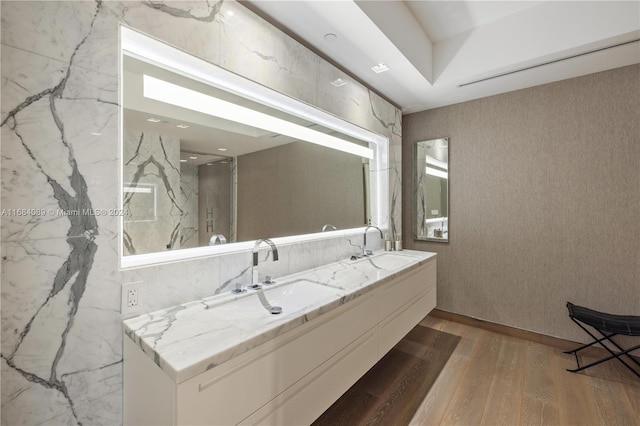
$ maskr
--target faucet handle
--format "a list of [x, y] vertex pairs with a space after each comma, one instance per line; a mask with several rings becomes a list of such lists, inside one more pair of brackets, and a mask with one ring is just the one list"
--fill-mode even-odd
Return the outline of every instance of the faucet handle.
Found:
[[240, 282], [239, 281], [236, 285], [235, 289], [231, 290], [231, 293], [238, 294], [240, 294], [246, 292], [246, 289], [242, 288], [242, 286]]

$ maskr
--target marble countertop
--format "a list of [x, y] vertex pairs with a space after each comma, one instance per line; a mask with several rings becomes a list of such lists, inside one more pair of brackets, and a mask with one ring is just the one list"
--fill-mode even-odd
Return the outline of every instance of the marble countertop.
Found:
[[181, 383], [313, 319], [351, 300], [376, 288], [401, 273], [423, 264], [435, 257], [435, 253], [407, 250], [398, 252], [377, 252], [372, 256], [355, 260], [345, 260], [276, 279], [276, 284], [263, 287], [267, 293], [279, 287], [305, 282], [323, 286], [320, 298], [298, 307], [290, 312], [286, 308], [281, 315], [273, 315], [260, 307], [233, 311], [237, 307], [259, 299], [254, 289], [237, 296], [230, 292], [178, 305], [132, 318], [123, 321], [125, 334], [171, 378], [177, 383]]

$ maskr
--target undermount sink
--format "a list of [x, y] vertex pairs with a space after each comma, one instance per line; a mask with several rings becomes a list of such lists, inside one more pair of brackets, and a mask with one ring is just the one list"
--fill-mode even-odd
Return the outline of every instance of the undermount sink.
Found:
[[366, 257], [358, 260], [358, 262], [367, 263], [378, 269], [391, 270], [397, 269], [405, 266], [415, 261], [416, 259], [410, 256], [403, 255], [394, 253], [385, 252], [374, 255]]
[[343, 295], [335, 289], [319, 284], [304, 280], [290, 283], [263, 288], [264, 301], [260, 300], [260, 290], [248, 290], [248, 293], [237, 299], [223, 304], [211, 306], [207, 309], [213, 310], [227, 318], [248, 318], [269, 315], [269, 306], [282, 308], [282, 313], [287, 314], [301, 310], [311, 306], [338, 299]]

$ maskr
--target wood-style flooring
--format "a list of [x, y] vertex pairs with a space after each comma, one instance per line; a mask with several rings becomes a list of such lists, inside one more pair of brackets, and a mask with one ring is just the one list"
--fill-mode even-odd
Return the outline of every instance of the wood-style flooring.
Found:
[[[429, 315], [422, 321], [421, 325], [461, 337], [460, 341], [444, 368], [417, 410], [410, 423], [414, 425], [621, 425], [640, 426], [640, 380], [615, 359], [579, 373], [566, 372], [565, 368], [574, 368], [575, 362], [573, 355], [567, 355], [560, 349], [439, 318]], [[588, 358], [583, 358], [583, 362], [589, 362]]]
[[[459, 425], [609, 425], [640, 426], [640, 380], [615, 359], [578, 373], [567, 372], [565, 368], [575, 368], [574, 356], [564, 354], [562, 349], [446, 319], [430, 314], [382, 360], [367, 373], [368, 379], [361, 380], [338, 400], [315, 424], [338, 425]], [[417, 388], [387, 378], [403, 376], [399, 372], [412, 370], [410, 377], [421, 375], [427, 377], [422, 386], [429, 386], [426, 395]], [[434, 336], [446, 337], [447, 345], [434, 344]], [[422, 346], [416, 344], [416, 333], [423, 333]], [[588, 363], [590, 359], [582, 356], [582, 363]], [[383, 400], [382, 408], [372, 408]], [[428, 337], [430, 329], [444, 334], [433, 333]], [[459, 339], [453, 343], [452, 336]]]
[[397, 424], [408, 424], [425, 396], [444, 367], [459, 341], [460, 337], [419, 325], [413, 329], [355, 384], [314, 422], [313, 426], [327, 426], [364, 424], [374, 426], [385, 426]]

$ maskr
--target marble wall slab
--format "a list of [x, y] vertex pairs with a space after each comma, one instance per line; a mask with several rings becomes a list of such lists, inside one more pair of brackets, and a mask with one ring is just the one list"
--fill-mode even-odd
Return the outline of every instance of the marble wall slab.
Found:
[[183, 226], [183, 219], [188, 215], [185, 207], [180, 158], [180, 142], [178, 138], [124, 129], [123, 134], [123, 208], [126, 213], [124, 218], [123, 237], [124, 241], [123, 250], [126, 255], [161, 251], [181, 247], [181, 233]]
[[[1, 2], [1, 76], [2, 104], [0, 109], [2, 194], [2, 310], [1, 314], [2, 424], [69, 424], [116, 425], [122, 423], [122, 370], [121, 285], [134, 280], [144, 280], [146, 293], [144, 304], [147, 309], [156, 309], [222, 291], [247, 274], [251, 255], [247, 252], [124, 271], [119, 269], [119, 172], [122, 159], [119, 150], [119, 70], [118, 31], [122, 23], [221, 66], [321, 108], [390, 138], [390, 200], [392, 236], [398, 238], [400, 231], [401, 112], [236, 2], [190, 1], [179, 2], [55, 1], [29, 2]], [[274, 275], [282, 274], [336, 259], [358, 250], [362, 236], [358, 235], [284, 247]], [[350, 82], [342, 92], [328, 83], [339, 76]]]

